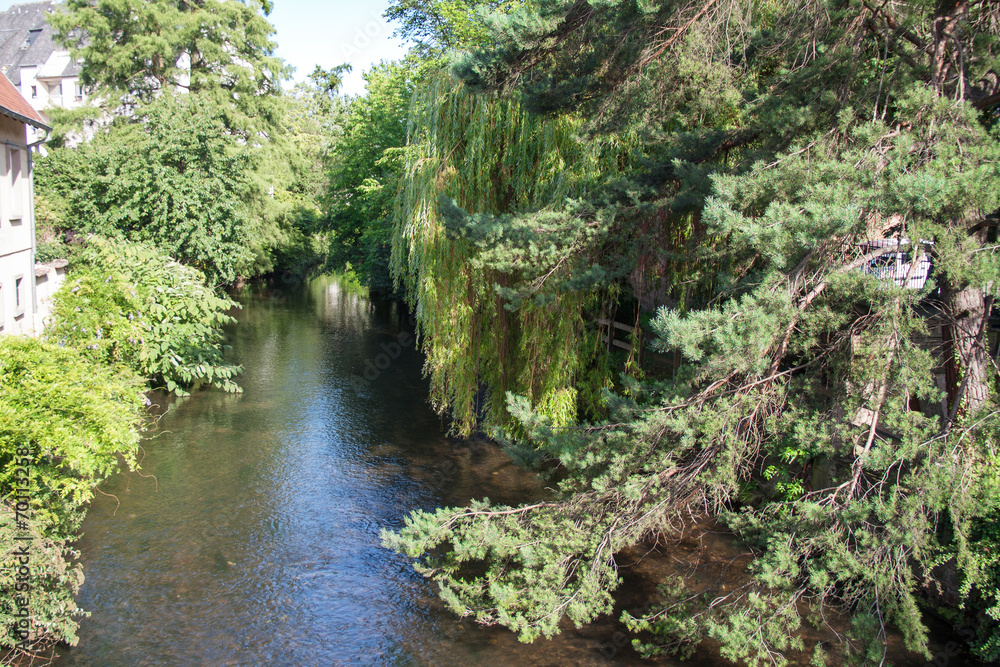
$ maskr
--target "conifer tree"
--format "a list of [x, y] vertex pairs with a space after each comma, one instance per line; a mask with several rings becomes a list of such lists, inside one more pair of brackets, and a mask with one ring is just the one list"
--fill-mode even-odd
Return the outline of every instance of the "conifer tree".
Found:
[[260, 131], [273, 132], [280, 126], [280, 106], [277, 97], [288, 68], [275, 56], [274, 28], [266, 19], [272, 3], [255, 0], [97, 0], [68, 0], [65, 11], [54, 12], [49, 19], [58, 32], [60, 40], [71, 49], [72, 56], [82, 60], [81, 82], [94, 88], [98, 98], [113, 109], [123, 100], [126, 106], [149, 101], [160, 91], [185, 91], [209, 95], [227, 114], [227, 126], [245, 137]]
[[[753, 557], [746, 585], [734, 590], [665, 591], [661, 607], [623, 619], [645, 638], [637, 645], [649, 654], [714, 637], [728, 660], [782, 664], [786, 651], [805, 647], [798, 629], [804, 621], [822, 628], [829, 611], [848, 612], [855, 622], [838, 647], [853, 661], [873, 664], [883, 660], [887, 625], [899, 627], [909, 648], [929, 656], [920, 602], [939, 565], [956, 567], [967, 600], [986, 599], [1000, 618], [996, 587], [997, 559], [980, 552], [976, 541], [995, 534], [1000, 431], [996, 359], [987, 346], [987, 322], [1000, 284], [995, 212], [1000, 208], [1000, 144], [996, 124], [1000, 92], [1000, 21], [995, 3], [958, 1], [873, 4], [863, 0], [796, 2], [698, 0], [694, 2], [543, 2], [494, 19], [491, 46], [462, 58], [454, 70], [474, 91], [515, 95], [526, 108], [555, 119], [582, 113], [593, 143], [634, 133], [641, 154], [623, 178], [586, 189], [576, 221], [600, 219], [620, 235], [594, 235], [563, 279], [592, 277], [595, 269], [684, 239], [688, 256], [659, 251], [653, 263], [671, 288], [653, 323], [662, 350], [681, 350], [686, 361], [672, 380], [628, 385], [628, 394], [609, 397], [613, 417], [606, 422], [561, 429], [528, 396], [508, 395], [508, 409], [530, 434], [539, 456], [560, 466], [557, 496], [519, 509], [475, 503], [473, 507], [415, 513], [386, 543], [415, 557], [457, 612], [513, 628], [526, 640], [556, 632], [561, 617], [581, 624], [610, 609], [618, 579], [615, 554], [646, 539], [674, 536], [716, 519], [736, 533]], [[565, 202], [535, 201], [515, 219], [477, 216], [471, 202], [438, 206], [456, 236], [486, 239], [487, 258], [550, 242], [552, 229], [516, 222], [562, 210], [563, 227], [575, 216]], [[979, 642], [985, 656], [999, 644], [984, 624]], [[928, 282], [916, 281], [924, 254], [934, 263]], [[942, 329], [943, 351], [917, 344]], [[528, 284], [515, 278], [501, 294], [524, 294]], [[468, 341], [454, 340], [449, 349], [460, 358]], [[888, 260], [906, 268], [887, 274]]]
[[[504, 394], [509, 391], [523, 395], [561, 425], [577, 420], [575, 379], [586, 363], [582, 304], [596, 280], [584, 270], [570, 286], [571, 268], [580, 268], [581, 250], [608, 233], [606, 220], [592, 216], [567, 198], [584, 194], [599, 176], [616, 170], [623, 151], [602, 144], [582, 145], [574, 135], [578, 124], [573, 118], [545, 119], [527, 114], [518, 102], [496, 96], [472, 94], [441, 75], [417, 89], [410, 114], [410, 133], [404, 178], [400, 184], [392, 243], [392, 265], [395, 277], [415, 307], [434, 404], [451, 415], [455, 431], [466, 435], [474, 431], [484, 417], [487, 424], [510, 424]], [[544, 230], [540, 243], [532, 230]]]

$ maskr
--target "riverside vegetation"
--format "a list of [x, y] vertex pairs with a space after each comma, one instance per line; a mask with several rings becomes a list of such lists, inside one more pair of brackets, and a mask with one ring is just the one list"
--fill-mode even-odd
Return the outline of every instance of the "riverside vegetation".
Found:
[[[716, 640], [723, 658], [754, 664], [784, 663], [790, 651], [811, 653], [814, 664], [881, 663], [892, 626], [908, 648], [929, 658], [925, 613], [932, 611], [977, 627], [971, 650], [988, 661], [1000, 658], [997, 533], [1000, 494], [996, 349], [989, 349], [988, 322], [998, 287], [1000, 13], [993, 2], [922, 2], [699, 0], [691, 2], [398, 2], [392, 9], [426, 57], [407, 117], [409, 131], [391, 219], [392, 274], [415, 309], [435, 406], [452, 417], [456, 433], [494, 428], [516, 454], [553, 477], [553, 498], [518, 508], [489, 504], [416, 513], [384, 543], [411, 556], [457, 613], [509, 627], [526, 640], [554, 634], [565, 619], [581, 624], [612, 610], [619, 577], [615, 554], [643, 543], [668, 541], [709, 521], [728, 527], [751, 556], [744, 584], [724, 591], [665, 580], [651, 608], [621, 615], [642, 654], [687, 653], [705, 637]], [[617, 314], [649, 328], [654, 348], [680, 354], [684, 362], [667, 373], [644, 372], [627, 363], [616, 378], [591, 321]], [[807, 646], [802, 625], [824, 628], [831, 617], [852, 619], [851, 629]], [[911, 288], [922, 247], [932, 257], [933, 275], [919, 289]], [[895, 282], [876, 267], [902, 250], [908, 271]], [[941, 330], [937, 344], [917, 344]]]
[[[236, 305], [221, 289], [240, 281], [277, 272], [306, 275], [325, 260], [315, 196], [316, 165], [326, 137], [332, 137], [344, 103], [310, 86], [283, 94], [278, 85], [286, 70], [273, 55], [272, 29], [257, 3], [211, 2], [200, 4], [80, 2], [51, 18], [84, 64], [82, 76], [100, 106], [71, 113], [54, 111], [56, 130], [46, 155], [36, 158], [36, 201], [40, 257], [71, 257], [70, 274], [55, 298], [52, 318], [42, 339], [0, 338], [0, 545], [3, 562], [0, 603], [0, 661], [15, 662], [46, 655], [54, 642], [74, 643], [81, 611], [73, 599], [84, 577], [72, 546], [89, 502], [101, 482], [118, 469], [136, 470], [144, 424], [145, 390], [156, 387], [181, 396], [206, 385], [235, 393], [241, 368], [225, 361], [223, 327], [235, 320], [230, 313]], [[186, 94], [178, 94], [178, 67], [148, 68], [152, 62], [176, 63], [182, 51], [193, 59]], [[141, 12], [143, 27], [123, 32], [115, 21], [130, 21]], [[221, 62], [231, 60], [235, 48], [241, 65], [220, 74]], [[94, 139], [70, 148], [88, 130]]]
[[[872, 3], [865, 0], [522, 1], [394, 0], [387, 13], [415, 46], [405, 60], [375, 66], [359, 99], [336, 95], [343, 67], [313, 72], [309, 83], [283, 94], [265, 6], [253, 2], [151, 3], [71, 0], [57, 25], [84, 60], [84, 76], [113, 120], [78, 148], [56, 148], [37, 165], [38, 192], [49, 230], [101, 234], [113, 242], [92, 241], [61, 296], [52, 341], [25, 343], [36, 363], [78, 362], [182, 392], [206, 383], [235, 390], [218, 333], [231, 303], [212, 288], [279, 271], [350, 270], [371, 290], [406, 300], [414, 311], [434, 405], [460, 435], [487, 431], [519, 461], [551, 477], [552, 497], [520, 507], [475, 504], [411, 514], [402, 530], [382, 534], [385, 545], [409, 556], [458, 614], [509, 627], [527, 642], [612, 611], [620, 579], [615, 554], [715, 525], [731, 531], [748, 555], [744, 582], [723, 591], [688, 580], [664, 581], [647, 606], [621, 615], [642, 655], [687, 654], [706, 637], [732, 662], [784, 664], [791, 652], [811, 654], [813, 664], [880, 664], [893, 627], [909, 649], [930, 658], [926, 617], [932, 612], [976, 630], [969, 649], [984, 660], [1000, 660], [1000, 482], [998, 369], [988, 325], [998, 288], [997, 213], [1000, 206], [1000, 13], [994, 0]], [[4, 471], [22, 443], [32, 443], [34, 460], [89, 487], [111, 468], [78, 469], [50, 448], [41, 423], [3, 443]], [[682, 361], [664, 367], [609, 352], [594, 321], [612, 318], [637, 324], [634, 340]], [[72, 577], [50, 580], [53, 623], [36, 625], [40, 637], [73, 641]], [[134, 392], [106, 397], [111, 449], [133, 452]], [[56, 138], [69, 139], [95, 111], [61, 116]], [[850, 620], [821, 643], [807, 644], [803, 626], [824, 630], [833, 618]], [[67, 555], [73, 525], [60, 518], [60, 541], [42, 545]], [[934, 265], [927, 283], [912, 282], [923, 252]], [[904, 277], [886, 278], [885, 261], [905, 265]], [[191, 56], [190, 82], [175, 64], [182, 53]]]

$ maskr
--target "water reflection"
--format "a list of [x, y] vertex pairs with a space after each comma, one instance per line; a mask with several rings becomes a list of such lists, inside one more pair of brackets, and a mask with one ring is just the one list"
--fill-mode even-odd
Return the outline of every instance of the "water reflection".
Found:
[[[82, 623], [79, 645], [60, 660], [65, 665], [214, 664], [609, 664], [594, 639], [572, 634], [552, 642], [521, 645], [503, 629], [481, 629], [448, 613], [434, 595], [433, 586], [414, 573], [406, 560], [380, 547], [379, 530], [397, 525], [409, 510], [467, 501], [473, 494], [513, 503], [543, 494], [540, 484], [487, 445], [451, 441], [443, 436], [440, 420], [427, 408], [419, 357], [411, 345], [391, 346], [407, 328], [405, 315], [391, 303], [372, 303], [333, 280], [321, 280], [282, 298], [247, 296], [232, 336], [233, 356], [246, 366], [240, 397], [207, 391], [170, 406], [145, 448], [144, 475], [121, 475], [109, 481], [90, 513], [80, 545], [87, 577], [79, 603], [94, 614]], [[370, 372], [378, 355], [395, 356], [383, 368]]]
[[[626, 665], [649, 664], [632, 653], [618, 625], [608, 618], [580, 629], [569, 627], [556, 639], [524, 646], [503, 628], [481, 628], [453, 616], [434, 595], [434, 586], [415, 573], [407, 560], [380, 547], [379, 530], [398, 526], [409, 510], [463, 503], [482, 496], [513, 505], [545, 494], [541, 484], [487, 444], [445, 439], [440, 420], [428, 409], [420, 356], [399, 335], [407, 331], [406, 316], [393, 303], [375, 302], [329, 278], [280, 296], [247, 294], [232, 333], [233, 357], [246, 366], [241, 396], [209, 391], [170, 405], [146, 446], [143, 475], [119, 475], [109, 481], [89, 514], [80, 546], [87, 579], [78, 602], [93, 615], [82, 622], [79, 645], [58, 661], [64, 665]], [[681, 545], [667, 558], [645, 558], [633, 567], [623, 555], [621, 604], [637, 611], [657, 582], [688, 569], [692, 557], [732, 562], [722, 543], [706, 551]], [[714, 665], [722, 662], [705, 649], [686, 665]], [[925, 664], [902, 659], [894, 664]]]

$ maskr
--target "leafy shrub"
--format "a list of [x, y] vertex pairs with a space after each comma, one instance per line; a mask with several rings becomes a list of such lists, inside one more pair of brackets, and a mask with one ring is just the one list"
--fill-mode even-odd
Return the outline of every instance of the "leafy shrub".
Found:
[[256, 152], [227, 131], [222, 111], [202, 95], [165, 96], [138, 108], [132, 116], [118, 118], [90, 142], [73, 149], [56, 149], [37, 161], [38, 190], [54, 202], [61, 201], [59, 214], [72, 226], [94, 234], [153, 244], [184, 263], [199, 268], [214, 282], [231, 283], [252, 273], [254, 256], [264, 243], [249, 204], [262, 196], [249, 177]]
[[39, 241], [36, 245], [35, 261], [41, 263], [49, 262], [58, 259], [63, 259], [67, 258], [69, 251], [68, 247], [62, 242], [58, 240], [50, 241]]
[[56, 259], [66, 259], [69, 254], [69, 249], [63, 241], [63, 233], [65, 229], [65, 202], [59, 196], [49, 197], [37, 192], [34, 197], [36, 251], [36, 261], [45, 263]]
[[[983, 456], [984, 482], [980, 504], [982, 509], [980, 517], [972, 523], [970, 558], [964, 564], [963, 606], [966, 614], [975, 614], [976, 636], [972, 643], [973, 653], [991, 664], [1000, 663], [1000, 457], [993, 455]], [[993, 438], [987, 441], [988, 447], [995, 448], [1000, 430], [1000, 418], [995, 414], [991, 417]]]
[[76, 256], [78, 266], [55, 296], [53, 309], [54, 321], [47, 334], [54, 341], [80, 349], [93, 360], [102, 363], [127, 366], [153, 382], [181, 396], [202, 385], [212, 385], [229, 392], [241, 391], [233, 380], [243, 369], [224, 361], [222, 326], [236, 321], [225, 312], [239, 304], [209, 288], [201, 271], [181, 264], [160, 251], [141, 244], [123, 243], [94, 238]]
[[23, 652], [38, 652], [51, 640], [76, 644], [77, 619], [83, 614], [72, 599], [84, 578], [74, 550], [68, 546], [84, 517], [84, 505], [92, 498], [95, 487], [123, 464], [130, 469], [135, 469], [144, 402], [140, 378], [123, 369], [113, 369], [94, 364], [78, 351], [31, 338], [0, 336], [0, 650], [9, 654], [0, 660], [15, 659]]

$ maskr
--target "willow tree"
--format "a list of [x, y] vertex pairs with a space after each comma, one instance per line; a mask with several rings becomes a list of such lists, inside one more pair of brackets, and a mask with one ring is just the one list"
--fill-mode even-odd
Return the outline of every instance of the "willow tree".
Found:
[[409, 145], [397, 206], [392, 259], [393, 272], [416, 309], [434, 405], [451, 413], [457, 433], [469, 434], [482, 416], [494, 424], [508, 423], [505, 395], [510, 391], [523, 396], [559, 424], [576, 420], [575, 378], [582, 364], [583, 304], [599, 281], [570, 284], [564, 281], [584, 260], [592, 238], [607, 232], [605, 221], [594, 215], [567, 215], [565, 210], [581, 206], [571, 199], [585, 195], [596, 182], [595, 176], [616, 168], [625, 150], [613, 144], [596, 149], [583, 145], [574, 134], [579, 124], [571, 117], [549, 120], [530, 115], [517, 102], [494, 95], [473, 95], [446, 76], [437, 77], [416, 92], [410, 114]]
[[[692, 210], [718, 246], [689, 248], [720, 265], [711, 300], [687, 312], [662, 307], [653, 323], [663, 350], [680, 350], [687, 362], [670, 381], [631, 385], [608, 422], [558, 430], [525, 397], [508, 405], [532, 436], [539, 455], [560, 464], [558, 491], [550, 500], [521, 507], [474, 506], [416, 513], [387, 542], [414, 557], [457, 612], [513, 628], [526, 640], [557, 632], [562, 617], [581, 623], [612, 608], [619, 552], [647, 540], [669, 540], [709, 519], [727, 525], [747, 546], [747, 580], [736, 588], [664, 585], [660, 604], [622, 615], [643, 651], [684, 650], [708, 636], [718, 641], [724, 658], [756, 665], [785, 663], [788, 651], [804, 649], [803, 623], [825, 629], [832, 612], [853, 618], [851, 630], [829, 633], [848, 659], [869, 665], [884, 661], [888, 626], [900, 628], [907, 647], [930, 657], [921, 607], [938, 585], [941, 566], [955, 568], [962, 604], [1000, 620], [996, 509], [1000, 503], [998, 369], [985, 337], [999, 276], [995, 213], [1000, 207], [1000, 140], [996, 122], [1000, 93], [1000, 26], [995, 2], [919, 2], [702, 0], [658, 3], [566, 1], [537, 4], [496, 20], [493, 45], [463, 59], [456, 70], [475, 91], [507, 92], [544, 117], [586, 113], [595, 136], [629, 126], [643, 137], [643, 160], [629, 173], [639, 201], [671, 211]], [[978, 651], [993, 661], [1000, 653], [996, 624], [979, 618]], [[592, 199], [580, 221], [622, 214]], [[934, 260], [928, 282], [913, 281], [925, 252]], [[944, 347], [921, 345], [939, 326], [945, 330]], [[893, 277], [880, 267], [889, 257], [907, 269]], [[817, 664], [829, 646], [814, 645]]]

